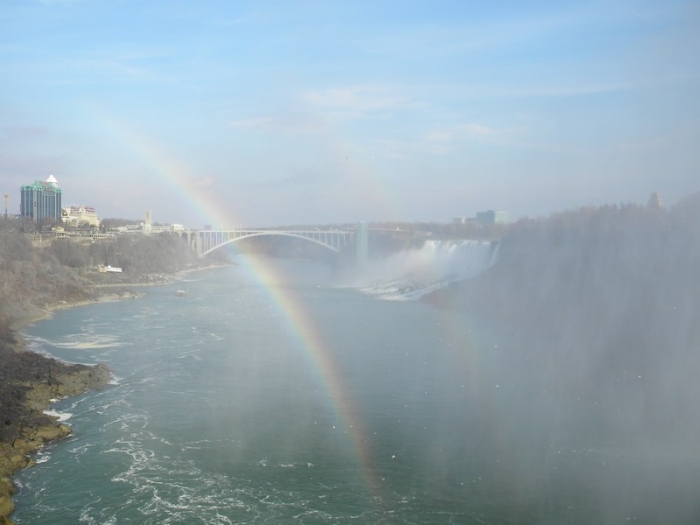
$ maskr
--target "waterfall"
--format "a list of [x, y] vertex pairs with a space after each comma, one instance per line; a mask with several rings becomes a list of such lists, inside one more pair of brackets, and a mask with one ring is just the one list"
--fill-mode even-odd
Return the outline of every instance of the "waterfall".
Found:
[[421, 248], [401, 251], [384, 258], [370, 261], [352, 285], [365, 293], [387, 300], [415, 300], [426, 294], [455, 282], [472, 278], [494, 265], [498, 259], [498, 243], [487, 241], [463, 240], [426, 241]]

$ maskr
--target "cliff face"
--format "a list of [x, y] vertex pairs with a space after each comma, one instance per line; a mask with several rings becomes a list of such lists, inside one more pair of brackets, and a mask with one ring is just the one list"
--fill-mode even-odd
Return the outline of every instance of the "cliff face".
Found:
[[38, 314], [46, 306], [57, 303], [62, 300], [71, 302], [90, 299], [92, 295], [82, 282], [76, 270], [62, 266], [49, 249], [34, 248], [26, 236], [14, 231], [0, 231], [0, 322]]

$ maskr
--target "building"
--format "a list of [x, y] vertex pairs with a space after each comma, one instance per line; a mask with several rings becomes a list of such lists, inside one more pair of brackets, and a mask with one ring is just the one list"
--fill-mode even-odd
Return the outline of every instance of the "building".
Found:
[[89, 206], [82, 206], [71, 205], [71, 206], [62, 208], [62, 219], [64, 223], [74, 226], [83, 226], [88, 225], [96, 228], [100, 226], [100, 221], [96, 214], [95, 209]]
[[665, 209], [663, 199], [662, 201], [661, 195], [657, 192], [653, 192], [648, 202], [648, 207], [657, 210], [661, 210]]
[[508, 223], [508, 211], [503, 211], [489, 210], [482, 212], [477, 212], [476, 217], [477, 221], [483, 224], [491, 225], [500, 224], [504, 224]]
[[181, 232], [185, 230], [184, 225], [178, 224], [164, 224], [160, 225], [156, 225], [152, 226], [151, 231], [152, 233], [173, 232]]
[[29, 217], [35, 222], [39, 222], [43, 220], [61, 220], [62, 211], [61, 204], [61, 191], [54, 176], [50, 175], [48, 179], [44, 182], [36, 180], [32, 185], [21, 186], [20, 216], [25, 217]]
[[150, 235], [153, 231], [152, 217], [152, 213], [150, 209], [146, 211], [146, 216], [145, 221], [143, 224], [142, 234], [146, 235]]

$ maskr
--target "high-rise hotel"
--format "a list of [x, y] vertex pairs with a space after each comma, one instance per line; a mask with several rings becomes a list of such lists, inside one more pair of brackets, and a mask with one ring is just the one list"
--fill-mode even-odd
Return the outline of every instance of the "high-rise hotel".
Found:
[[21, 197], [20, 212], [22, 217], [30, 217], [33, 221], [38, 222], [44, 219], [61, 220], [62, 209], [61, 206], [61, 190], [58, 186], [57, 181], [52, 174], [45, 182], [36, 180], [33, 185], [21, 186]]

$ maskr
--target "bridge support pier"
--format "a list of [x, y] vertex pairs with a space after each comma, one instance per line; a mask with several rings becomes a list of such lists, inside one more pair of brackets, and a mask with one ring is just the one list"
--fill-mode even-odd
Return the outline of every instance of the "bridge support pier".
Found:
[[355, 240], [356, 242], [356, 265], [358, 269], [362, 269], [367, 266], [368, 256], [368, 231], [367, 224], [361, 221], [357, 226], [357, 232]]
[[199, 236], [199, 232], [195, 231], [185, 231], [183, 235], [190, 249], [198, 256], [202, 256], [202, 250], [201, 241]]

